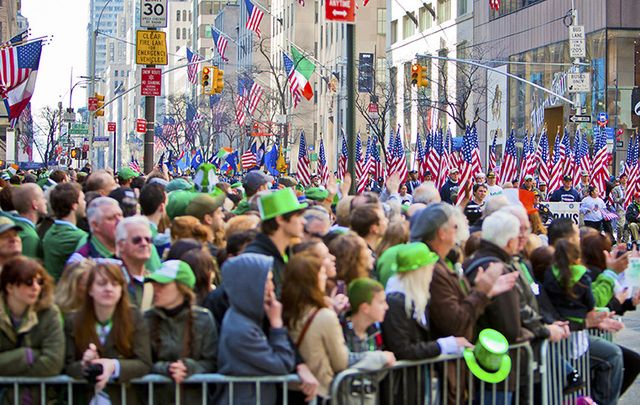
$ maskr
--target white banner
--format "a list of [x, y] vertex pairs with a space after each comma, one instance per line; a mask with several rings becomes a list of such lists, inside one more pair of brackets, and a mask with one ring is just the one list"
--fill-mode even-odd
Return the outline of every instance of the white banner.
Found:
[[547, 206], [552, 214], [554, 219], [559, 218], [570, 218], [575, 224], [579, 225], [579, 212], [580, 202], [548, 202], [543, 204]]
[[[487, 157], [492, 143], [494, 135], [497, 133], [498, 156], [502, 156], [502, 151], [506, 142], [508, 115], [508, 106], [507, 102], [509, 97], [507, 76], [493, 71], [487, 71], [487, 107], [486, 111], [487, 117]], [[507, 73], [507, 64], [496, 68], [500, 72]]]

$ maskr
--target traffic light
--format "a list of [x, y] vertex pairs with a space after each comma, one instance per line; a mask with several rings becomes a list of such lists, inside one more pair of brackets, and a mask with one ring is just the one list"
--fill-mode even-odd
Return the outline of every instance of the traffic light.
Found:
[[211, 94], [213, 93], [212, 70], [212, 66], [204, 66], [202, 70], [201, 82], [202, 86], [202, 90], [203, 94]]
[[104, 116], [104, 111], [103, 106], [104, 108], [104, 102], [105, 98], [104, 95], [98, 94], [100, 93], [95, 93], [94, 97], [97, 99], [97, 107], [95, 113], [95, 117], [100, 117]]
[[224, 87], [224, 71], [218, 68], [219, 67], [214, 67], [213, 78], [213, 93], [221, 93]]
[[74, 159], [80, 159], [80, 149], [78, 148], [73, 148], [75, 149], [71, 149], [71, 158]]
[[420, 67], [418, 74], [417, 82], [417, 86], [418, 88], [423, 87], [428, 87], [427, 68], [427, 66], [419, 65]]
[[414, 85], [418, 85], [420, 73], [421, 73], [422, 67], [419, 63], [413, 63], [411, 67], [411, 84]]

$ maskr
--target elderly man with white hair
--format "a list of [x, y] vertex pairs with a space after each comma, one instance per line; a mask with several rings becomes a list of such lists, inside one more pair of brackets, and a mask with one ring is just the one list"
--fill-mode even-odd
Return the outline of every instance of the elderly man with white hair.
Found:
[[153, 293], [153, 289], [149, 283], [144, 283], [145, 277], [148, 273], [145, 264], [150, 258], [154, 250], [153, 248], [150, 225], [148, 219], [143, 216], [136, 215], [131, 217], [124, 218], [118, 223], [115, 234], [117, 255], [122, 261], [124, 265], [125, 274], [129, 287], [128, 289], [131, 302], [135, 305], [142, 311], [150, 308], [152, 301]]

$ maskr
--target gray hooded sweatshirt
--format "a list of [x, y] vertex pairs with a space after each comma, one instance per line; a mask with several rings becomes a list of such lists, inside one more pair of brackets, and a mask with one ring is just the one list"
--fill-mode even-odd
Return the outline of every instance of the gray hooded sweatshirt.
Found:
[[[230, 307], [225, 314], [222, 322], [218, 352], [219, 372], [226, 375], [237, 376], [253, 376], [284, 375], [289, 373], [295, 365], [295, 352], [288, 338], [286, 328], [271, 328], [267, 337], [262, 328], [264, 314], [264, 291], [268, 273], [273, 268], [273, 258], [258, 254], [246, 253], [226, 261], [222, 268], [223, 286], [229, 298]], [[256, 404], [256, 389], [254, 384], [234, 384], [234, 404]], [[274, 404], [276, 400], [276, 387], [272, 384], [261, 384], [261, 404]], [[223, 400], [219, 403], [229, 403], [229, 393], [227, 388], [223, 394]]]

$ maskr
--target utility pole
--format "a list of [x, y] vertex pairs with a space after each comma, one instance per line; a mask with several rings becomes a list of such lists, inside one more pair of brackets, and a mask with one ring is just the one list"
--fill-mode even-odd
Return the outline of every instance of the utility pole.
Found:
[[[146, 131], [144, 137], [144, 173], [148, 173], [152, 171], [154, 166], [154, 141], [155, 119], [155, 96], [145, 96], [145, 109]], [[146, 65], [147, 68], [155, 68], [155, 65]], [[149, 30], [155, 31], [155, 27]]]
[[347, 55], [346, 74], [347, 101], [346, 120], [346, 130], [348, 153], [348, 167], [347, 169], [351, 176], [352, 180], [352, 185], [350, 193], [355, 193], [357, 182], [355, 169], [356, 149], [355, 118], [355, 93], [356, 89], [355, 78], [355, 24], [346, 24], [346, 51]]

